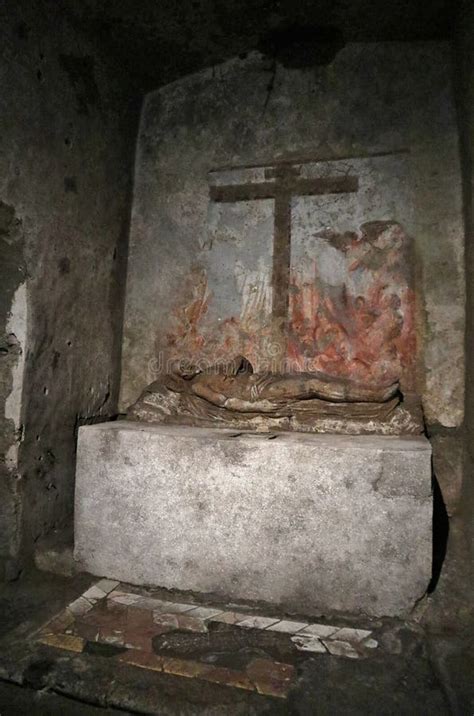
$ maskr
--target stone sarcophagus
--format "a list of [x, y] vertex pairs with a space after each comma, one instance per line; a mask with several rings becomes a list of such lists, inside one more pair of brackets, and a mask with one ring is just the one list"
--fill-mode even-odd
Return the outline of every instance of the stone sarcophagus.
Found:
[[81, 427], [79, 433], [75, 519], [75, 555], [82, 568], [95, 574], [129, 582], [210, 593], [222, 599], [263, 600], [303, 614], [319, 614], [336, 610], [382, 616], [406, 614], [426, 589], [431, 572], [431, 449], [425, 437], [403, 437], [241, 433], [228, 430], [118, 422]]

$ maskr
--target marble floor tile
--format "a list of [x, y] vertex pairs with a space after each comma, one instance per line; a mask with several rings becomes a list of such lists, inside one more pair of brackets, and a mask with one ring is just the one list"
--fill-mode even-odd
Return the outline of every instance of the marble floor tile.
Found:
[[171, 613], [186, 613], [196, 609], [198, 605], [191, 603], [171, 602], [171, 606], [166, 610]]
[[88, 600], [83, 596], [81, 596], [73, 602], [68, 606], [69, 611], [76, 617], [82, 616], [88, 612], [92, 609], [94, 605]]
[[241, 621], [246, 615], [238, 612], [228, 611], [220, 613], [213, 617], [208, 620], [211, 622], [217, 622], [232, 625], [234, 625]]
[[129, 606], [134, 604], [144, 598], [138, 594], [124, 592], [115, 590], [108, 594], [108, 599], [118, 603], [123, 604]]
[[203, 633], [208, 631], [207, 627], [203, 619], [194, 617], [192, 613], [178, 614], [155, 612], [153, 615], [154, 624], [165, 627], [169, 630], [176, 630]]
[[90, 601], [94, 602], [103, 598], [106, 596], [106, 592], [104, 591], [96, 584], [91, 586], [82, 596]]
[[58, 634], [50, 634], [42, 637], [40, 642], [46, 645], [69, 651], [81, 653], [83, 650], [86, 642], [83, 638], [74, 635]]
[[206, 669], [202, 674], [202, 678], [208, 681], [226, 686], [254, 691], [255, 687], [249, 678], [245, 673], [225, 667], [206, 665]]
[[265, 629], [275, 624], [279, 621], [278, 619], [261, 616], [248, 616], [238, 623], [237, 621], [237, 626], [246, 628]]
[[286, 697], [291, 686], [296, 677], [296, 670], [294, 666], [265, 659], [255, 659], [247, 666], [246, 671], [250, 679], [260, 694], [282, 698]]
[[103, 591], [106, 595], [113, 591], [119, 586], [119, 582], [117, 581], [104, 578], [98, 581], [95, 586]]
[[267, 627], [267, 631], [273, 631], [291, 634], [295, 634], [303, 629], [308, 626], [308, 622], [299, 622], [288, 620], [283, 620]]
[[196, 661], [174, 658], [164, 658], [163, 663], [163, 672], [179, 676], [183, 676], [189, 678], [194, 678], [205, 675], [208, 665]]
[[306, 634], [315, 636], [323, 638], [329, 637], [333, 634], [340, 630], [340, 627], [322, 624], [310, 624], [306, 627], [301, 630], [301, 634]]
[[202, 619], [210, 619], [215, 617], [222, 613], [224, 610], [220, 608], [215, 608], [202, 606], [198, 606], [194, 605], [194, 608], [189, 612], [189, 616], [190, 616]]

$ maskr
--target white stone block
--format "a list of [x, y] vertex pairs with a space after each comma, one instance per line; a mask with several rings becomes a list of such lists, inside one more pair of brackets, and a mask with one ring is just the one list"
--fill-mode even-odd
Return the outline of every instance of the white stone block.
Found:
[[326, 653], [326, 648], [322, 643], [316, 636], [302, 635], [296, 635], [291, 637], [291, 641], [295, 644], [296, 648], [301, 651], [305, 651], [317, 653]]
[[431, 574], [431, 449], [425, 437], [410, 438], [282, 433], [270, 441], [266, 434], [251, 437], [228, 430], [169, 426], [153, 426], [121, 421], [81, 427], [79, 431], [75, 515], [75, 556], [82, 568], [97, 575], [128, 582], [210, 593], [225, 599], [263, 600], [300, 613], [313, 614], [335, 610], [376, 615], [396, 615], [408, 612], [427, 587]]

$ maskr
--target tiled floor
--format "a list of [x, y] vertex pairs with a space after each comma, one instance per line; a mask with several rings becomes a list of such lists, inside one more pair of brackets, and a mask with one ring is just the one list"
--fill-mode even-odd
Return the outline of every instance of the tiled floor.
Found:
[[[112, 624], [110, 638], [104, 625], [92, 631], [92, 640], [78, 633], [94, 625], [86, 621], [76, 632], [76, 620], [65, 607], [98, 581], [87, 574], [65, 577], [31, 570], [16, 582], [0, 585], [0, 714], [34, 713], [91, 715], [101, 707], [100, 713], [148, 713], [163, 716], [225, 714], [229, 716], [307, 716], [311, 714], [337, 714], [341, 716], [365, 716], [369, 714], [474, 714], [472, 682], [474, 645], [470, 620], [463, 620], [458, 631], [434, 633], [416, 619], [368, 619], [353, 615], [329, 615], [307, 628], [304, 616], [288, 616], [265, 629], [235, 627], [245, 616], [279, 616], [272, 608], [260, 609], [255, 605], [208, 603], [223, 612], [204, 622], [207, 631], [168, 631], [151, 638], [151, 650], [121, 646], [119, 624]], [[150, 597], [167, 604], [167, 614], [178, 614], [176, 603], [186, 603], [196, 610], [204, 600], [197, 595], [173, 593], [163, 590], [138, 590], [131, 586], [103, 584], [103, 595], [94, 605], [90, 596], [87, 615], [106, 602], [106, 590], [126, 592], [118, 599], [135, 602]], [[326, 650], [311, 652], [298, 650], [291, 637], [316, 636]], [[372, 630], [372, 634], [360, 643], [343, 640], [360, 635], [340, 631], [348, 627]], [[64, 617], [44, 631], [44, 625], [63, 609]], [[346, 658], [355, 655], [339, 643], [349, 644], [360, 658]], [[293, 667], [288, 674], [278, 668], [279, 663]], [[278, 693], [280, 698], [257, 691], [266, 688], [271, 693]], [[147, 604], [157, 612], [155, 601]], [[141, 609], [123, 603], [123, 608]]]
[[160, 599], [110, 580], [102, 579], [91, 587], [44, 627], [40, 633], [40, 643], [72, 652], [90, 652], [103, 653], [138, 668], [207, 681], [284, 699], [295, 681], [297, 669], [301, 662], [316, 653], [355, 659], [369, 656], [378, 645], [371, 631], [332, 625], [289, 620], [258, 613], [250, 614], [235, 608], [229, 609], [200, 604]]

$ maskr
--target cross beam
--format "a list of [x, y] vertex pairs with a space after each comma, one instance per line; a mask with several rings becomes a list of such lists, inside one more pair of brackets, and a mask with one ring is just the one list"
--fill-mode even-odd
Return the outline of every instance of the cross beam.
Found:
[[[283, 182], [264, 182], [253, 184], [210, 186], [210, 197], [212, 201], [232, 203], [237, 202], [264, 199], [275, 199], [283, 188]], [[358, 188], [358, 178], [351, 176], [316, 178], [312, 179], [300, 178], [284, 189], [290, 189], [290, 195], [302, 196], [356, 192]]]
[[358, 177], [348, 175], [311, 178], [304, 178], [299, 175], [299, 167], [288, 165], [282, 165], [265, 170], [265, 181], [256, 183], [214, 186], [210, 186], [210, 199], [215, 202], [224, 203], [270, 199], [274, 199], [274, 226], [272, 284], [272, 315], [276, 332], [275, 338], [283, 346], [286, 341], [286, 328], [288, 317], [290, 265], [291, 251], [291, 204], [293, 196], [310, 196], [330, 194], [353, 193], [358, 191]]

